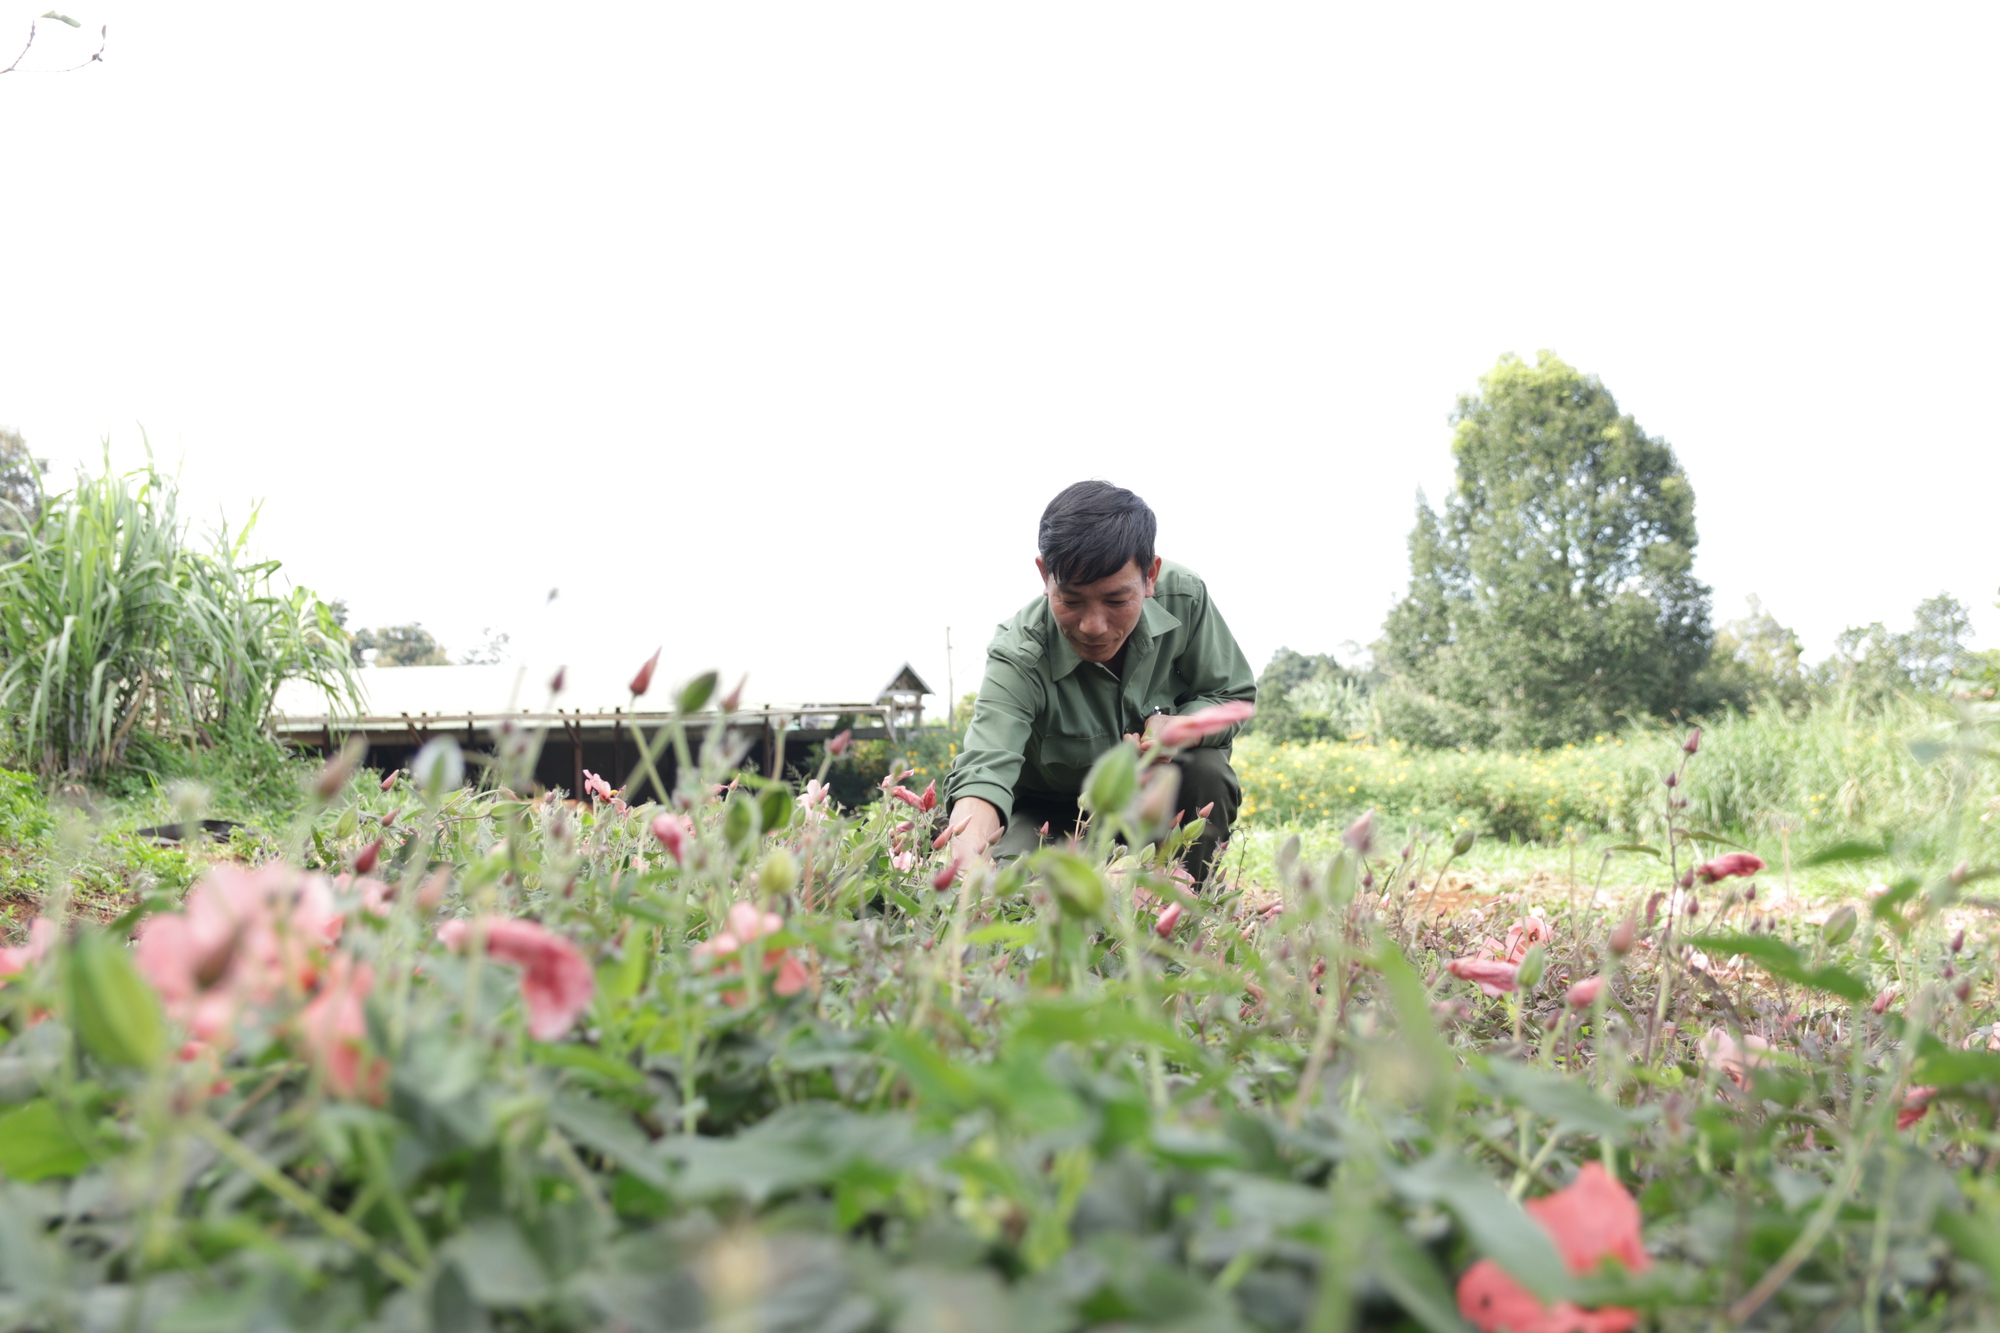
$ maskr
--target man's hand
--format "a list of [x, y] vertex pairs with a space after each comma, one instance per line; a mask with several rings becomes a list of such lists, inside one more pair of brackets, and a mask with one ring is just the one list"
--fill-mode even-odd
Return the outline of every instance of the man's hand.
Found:
[[984, 856], [987, 848], [1000, 836], [1004, 823], [996, 806], [981, 798], [963, 795], [954, 803], [950, 821], [936, 844], [950, 843], [950, 855], [968, 865]]
[[1167, 719], [1167, 715], [1163, 713], [1155, 713], [1147, 718], [1143, 733], [1126, 733], [1122, 739], [1135, 743], [1141, 755], [1147, 753], [1155, 743], [1155, 734], [1159, 728]]

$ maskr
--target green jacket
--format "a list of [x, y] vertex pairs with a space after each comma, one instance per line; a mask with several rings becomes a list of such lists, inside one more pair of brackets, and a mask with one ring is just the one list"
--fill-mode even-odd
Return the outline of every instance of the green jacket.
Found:
[[[985, 673], [965, 741], [943, 788], [947, 804], [967, 795], [988, 800], [1009, 819], [1017, 791], [1055, 797], [1075, 797], [1095, 759], [1127, 734], [1141, 731], [1156, 707], [1170, 714], [1190, 713], [1222, 702], [1255, 699], [1255, 675], [1199, 577], [1183, 567], [1164, 561], [1154, 597], [1147, 600], [1125, 649], [1122, 678], [1105, 665], [1084, 662], [1057, 629], [1046, 597], [1038, 597], [999, 628], [989, 647]], [[1228, 747], [1238, 727], [1202, 740], [1205, 746]]]

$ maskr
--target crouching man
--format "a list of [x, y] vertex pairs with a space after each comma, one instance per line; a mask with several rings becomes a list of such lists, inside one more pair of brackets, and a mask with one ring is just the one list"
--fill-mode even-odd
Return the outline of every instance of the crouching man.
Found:
[[[1075, 831], [1083, 781], [1098, 757], [1127, 738], [1149, 747], [1153, 732], [1169, 719], [1225, 703], [1255, 701], [1254, 673], [1197, 575], [1155, 556], [1156, 516], [1140, 497], [1104, 481], [1084, 481], [1061, 491], [1041, 516], [1036, 564], [1044, 592], [999, 628], [988, 649], [985, 673], [963, 748], [945, 782], [953, 853], [969, 860], [983, 853], [1005, 860]], [[1184, 821], [1208, 807], [1204, 832], [1188, 850], [1185, 864], [1203, 883], [1240, 803], [1240, 786], [1229, 760], [1238, 725], [1207, 735], [1172, 761], [1181, 769], [1179, 801]]]

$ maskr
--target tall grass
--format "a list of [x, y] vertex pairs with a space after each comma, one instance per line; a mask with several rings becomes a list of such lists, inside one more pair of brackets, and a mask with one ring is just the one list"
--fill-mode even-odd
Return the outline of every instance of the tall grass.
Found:
[[227, 727], [262, 725], [280, 680], [304, 676], [339, 696], [354, 697], [356, 686], [343, 637], [326, 607], [308, 591], [275, 589], [276, 562], [245, 563], [247, 528], [232, 539], [224, 530], [207, 551], [192, 547], [177, 514], [175, 486], [149, 465], [131, 474], [80, 475], [74, 489], [49, 501], [20, 539], [20, 554], [0, 569], [0, 701], [6, 748], [21, 762], [49, 776], [88, 778], [118, 761], [136, 728], [162, 735], [213, 742]]
[[[1951, 704], [1902, 696], [1865, 710], [1837, 697], [1797, 714], [1771, 711], [1724, 717], [1705, 729], [1698, 777], [1686, 790], [1689, 818], [1699, 827], [1766, 840], [1795, 837], [1811, 845], [1896, 830], [1900, 838], [1936, 845], [1953, 817], [1963, 817], [1966, 844], [1982, 853], [2000, 850], [2000, 781], [1986, 768], [1955, 802], [1951, 765], [1937, 763], [1956, 725]], [[1491, 836], [1522, 841], [1552, 841], [1573, 829], [1645, 837], [1655, 832], [1663, 812], [1661, 778], [1678, 763], [1685, 731], [1648, 730], [1555, 750], [1522, 752], [1423, 750], [1392, 744], [1276, 744], [1253, 737], [1238, 743], [1235, 753], [1245, 792], [1244, 817], [1254, 825], [1347, 821], [1371, 806], [1396, 819], [1439, 827], [1474, 828]]]

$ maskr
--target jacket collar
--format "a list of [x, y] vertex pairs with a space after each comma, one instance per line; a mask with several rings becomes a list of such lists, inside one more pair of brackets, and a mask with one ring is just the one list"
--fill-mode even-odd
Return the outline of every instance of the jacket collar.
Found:
[[[1136, 651], [1142, 656], [1150, 657], [1158, 638], [1181, 626], [1179, 619], [1162, 605], [1155, 596], [1145, 600], [1140, 621], [1127, 642], [1127, 649]], [[1055, 624], [1050, 612], [1051, 645], [1048, 651], [1051, 679], [1060, 680], [1072, 674], [1082, 661], [1069, 641]]]

